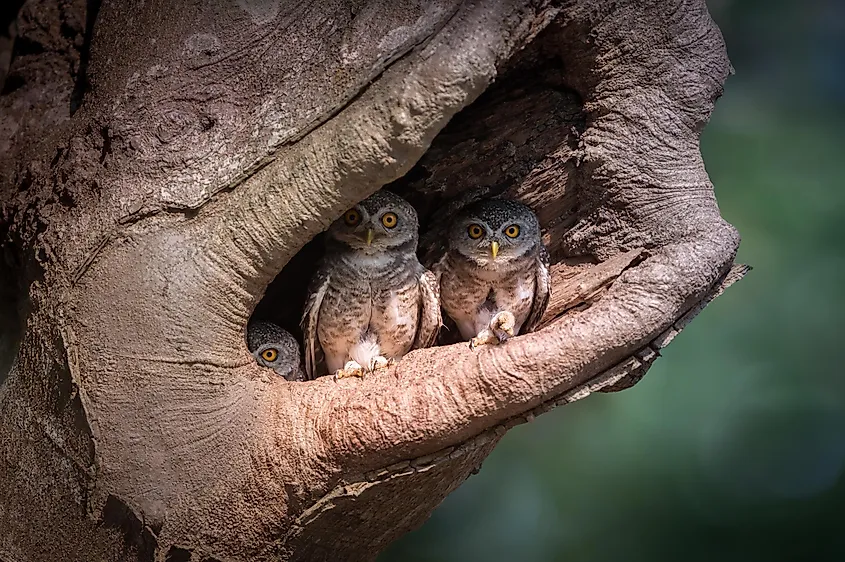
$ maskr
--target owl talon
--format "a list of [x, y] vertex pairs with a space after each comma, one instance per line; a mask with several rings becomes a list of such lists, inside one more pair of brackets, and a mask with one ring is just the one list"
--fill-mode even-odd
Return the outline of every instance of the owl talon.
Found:
[[490, 322], [490, 331], [493, 337], [490, 342], [494, 344], [504, 343], [511, 337], [515, 336], [515, 317], [510, 311], [503, 311], [496, 314]]
[[361, 365], [354, 361], [349, 361], [344, 365], [343, 369], [338, 370], [335, 374], [335, 379], [338, 380], [342, 378], [357, 377], [364, 378], [364, 370]]
[[379, 370], [387, 369], [390, 365], [390, 360], [382, 356], [375, 356], [370, 362], [370, 372], [375, 372]]
[[496, 314], [490, 322], [490, 328], [500, 342], [506, 341], [509, 337], [513, 337], [515, 334], [515, 317], [510, 311], [503, 311]]
[[496, 345], [504, 342], [515, 335], [515, 317], [510, 311], [503, 311], [496, 314], [490, 322], [489, 327], [470, 340], [469, 345], [472, 350], [482, 345]]
[[484, 345], [491, 344], [498, 344], [499, 340], [496, 335], [492, 333], [489, 329], [486, 329], [477, 336], [471, 339], [469, 343], [470, 349], [474, 350], [479, 347]]

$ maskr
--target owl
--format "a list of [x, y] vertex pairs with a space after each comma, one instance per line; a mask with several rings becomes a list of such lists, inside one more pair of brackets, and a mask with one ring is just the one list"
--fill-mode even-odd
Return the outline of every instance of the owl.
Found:
[[455, 323], [463, 339], [469, 341], [471, 347], [486, 344], [497, 344], [517, 334], [530, 332], [536, 328], [548, 305], [550, 290], [549, 255], [541, 239], [540, 225], [535, 214], [523, 204], [503, 199], [487, 199], [466, 206], [453, 218], [432, 269], [439, 281], [440, 297], [443, 310]]
[[287, 380], [292, 381], [299, 381], [304, 380], [299, 342], [289, 333], [271, 322], [253, 322], [247, 328], [247, 342], [248, 348], [258, 364], [273, 370]]
[[430, 346], [435, 342], [441, 321], [437, 283], [433, 274], [422, 266], [416, 255], [418, 240], [418, 219], [415, 209], [403, 198], [382, 189], [347, 211], [330, 226], [326, 234], [325, 255], [311, 282], [301, 324], [304, 335], [306, 375], [310, 380], [322, 374], [334, 374], [338, 377], [358, 376], [386, 367], [391, 360], [397, 360], [411, 350]]

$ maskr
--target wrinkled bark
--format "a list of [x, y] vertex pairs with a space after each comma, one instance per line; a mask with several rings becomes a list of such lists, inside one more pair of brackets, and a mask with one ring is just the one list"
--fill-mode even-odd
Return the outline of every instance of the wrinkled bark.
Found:
[[[176, 2], [161, 0], [31, 0], [20, 16], [17, 51], [0, 100], [2, 235], [4, 246], [0, 412], [0, 560], [368, 560], [405, 532], [420, 525], [440, 502], [479, 466], [508, 428], [597, 390], [621, 390], [639, 381], [665, 344], [706, 304], [746, 271], [732, 264], [740, 237], [720, 216], [697, 143], [730, 68], [720, 34], [701, 0], [421, 2]], [[439, 221], [452, 202], [474, 193], [508, 193], [537, 209], [553, 258], [553, 294], [544, 329], [495, 348], [473, 351], [461, 344], [414, 351], [383, 376], [289, 384], [253, 364], [244, 342], [244, 327], [254, 311], [295, 327], [322, 230], [345, 209], [386, 184], [418, 207], [424, 226]]]

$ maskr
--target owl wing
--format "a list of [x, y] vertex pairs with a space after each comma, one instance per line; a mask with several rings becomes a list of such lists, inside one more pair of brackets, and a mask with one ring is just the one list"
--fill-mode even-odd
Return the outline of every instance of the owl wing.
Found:
[[[438, 337], [438, 341], [440, 345], [449, 345], [461, 341], [459, 330], [453, 319], [440, 307], [441, 321]], [[435, 278], [436, 286], [438, 290], [438, 302], [439, 300], [439, 291], [441, 284], [441, 279], [445, 268], [448, 268], [447, 252], [444, 250], [439, 256], [439, 258], [431, 264], [430, 269]]]
[[528, 317], [522, 327], [521, 333], [528, 333], [534, 331], [538, 326], [547, 309], [549, 301], [550, 295], [551, 278], [550, 273], [550, 257], [547, 248], [541, 243], [539, 254], [536, 261], [535, 282], [535, 292], [530, 312]]
[[328, 272], [321, 268], [317, 272], [311, 282], [308, 292], [308, 298], [306, 302], [301, 323], [304, 343], [305, 375], [306, 380], [312, 380], [317, 378], [317, 366], [324, 360], [323, 351], [319, 341], [318, 330], [319, 313], [323, 299], [329, 286], [330, 276]]
[[417, 349], [431, 347], [436, 342], [442, 319], [441, 315], [439, 293], [439, 280], [432, 271], [424, 270], [419, 279], [419, 300], [420, 312], [418, 330], [412, 348]]

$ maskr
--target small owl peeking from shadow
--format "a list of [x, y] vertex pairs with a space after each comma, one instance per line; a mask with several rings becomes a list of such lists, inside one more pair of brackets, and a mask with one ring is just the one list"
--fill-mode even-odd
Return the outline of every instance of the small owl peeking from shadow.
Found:
[[441, 322], [437, 283], [433, 274], [422, 266], [416, 255], [419, 223], [415, 208], [397, 195], [382, 189], [345, 212], [327, 230], [325, 255], [311, 282], [301, 324], [304, 336], [306, 374], [309, 380], [326, 373], [337, 377], [358, 376], [387, 367], [390, 360], [397, 360], [411, 350], [434, 345]]
[[498, 344], [517, 334], [530, 332], [536, 328], [548, 305], [550, 290], [549, 255], [542, 242], [539, 222], [536, 216], [527, 206], [514, 201], [502, 199], [488, 199], [471, 204], [459, 211], [450, 223], [439, 252], [434, 253], [434, 262], [431, 269], [439, 280], [440, 295], [442, 308], [455, 323], [463, 339], [469, 341], [471, 347], [487, 344]]
[[271, 369], [288, 381], [304, 381], [304, 374], [299, 344], [291, 334], [277, 325], [270, 322], [251, 322], [247, 329], [247, 347], [259, 365]]

